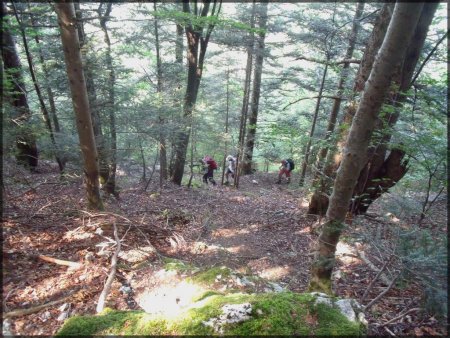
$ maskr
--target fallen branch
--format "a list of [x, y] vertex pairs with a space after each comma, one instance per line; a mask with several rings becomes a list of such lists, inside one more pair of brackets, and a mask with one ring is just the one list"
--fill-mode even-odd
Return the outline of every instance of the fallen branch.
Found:
[[120, 239], [119, 239], [116, 225], [115, 220], [113, 224], [114, 230], [114, 235], [117, 245], [117, 247], [111, 261], [111, 270], [109, 274], [103, 290], [100, 295], [96, 309], [96, 312], [99, 313], [103, 311], [106, 299], [108, 295], [113, 281], [116, 273], [118, 257], [121, 247]]
[[383, 327], [396, 321], [402, 318], [408, 314], [412, 312], [415, 312], [420, 310], [420, 308], [413, 308], [409, 310], [390, 320], [380, 325], [380, 327]]
[[76, 262], [69, 261], [57, 259], [55, 258], [43, 255], [38, 255], [37, 257], [42, 260], [60, 265], [68, 266], [71, 267], [76, 268], [80, 268], [84, 265], [83, 264]]
[[380, 276], [387, 267], [388, 265], [391, 261], [393, 257], [393, 255], [392, 254], [384, 264], [372, 281], [370, 283], [366, 290], [361, 298], [361, 302], [363, 302], [366, 298], [368, 294], [372, 288], [375, 282]]
[[[360, 251], [357, 250], [357, 254], [359, 258], [363, 260], [372, 270], [378, 273], [380, 272], [380, 269], [375, 266], [365, 255], [364, 252]], [[391, 284], [391, 280], [383, 273], [381, 273], [379, 277], [383, 282], [387, 285]]]
[[400, 275], [400, 273], [394, 277], [394, 278], [388, 287], [375, 298], [364, 307], [364, 312], [368, 311], [371, 307], [383, 297], [386, 293], [390, 291], [390, 289], [394, 286], [395, 282]]
[[20, 309], [16, 310], [6, 313], [3, 314], [3, 319], [15, 317], [22, 316], [38, 312], [48, 307], [62, 303], [71, 298], [73, 294], [76, 291], [72, 291], [69, 295], [57, 300], [53, 301], [40, 305], [26, 309]]

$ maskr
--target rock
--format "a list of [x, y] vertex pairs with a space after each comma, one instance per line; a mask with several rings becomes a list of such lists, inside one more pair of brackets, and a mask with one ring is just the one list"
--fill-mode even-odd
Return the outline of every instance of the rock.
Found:
[[13, 334], [11, 332], [11, 323], [9, 319], [5, 319], [4, 321], [3, 319], [3, 326], [2, 330], [3, 336], [12, 336]]
[[68, 319], [68, 312], [63, 312], [57, 317], [57, 321], [64, 321], [67, 317]]
[[119, 291], [125, 294], [129, 294], [132, 293], [132, 288], [128, 286], [122, 285], [119, 289]]
[[67, 303], [65, 303], [58, 308], [58, 309], [61, 313], [62, 312], [66, 311], [69, 306], [69, 304]]
[[352, 299], [343, 299], [333, 300], [333, 298], [326, 294], [317, 292], [310, 293], [316, 297], [315, 304], [325, 304], [331, 307], [336, 308], [350, 321], [364, 324], [367, 328], [368, 323], [363, 312], [363, 308], [356, 300]]
[[279, 285], [279, 284], [271, 282], [269, 282], [269, 284], [274, 292], [283, 292], [284, 290], [284, 288]]
[[223, 326], [226, 324], [230, 324], [242, 322], [251, 319], [252, 307], [250, 303], [244, 303], [242, 304], [227, 304], [222, 307], [222, 313], [219, 317], [211, 318], [207, 321], [202, 322], [205, 326], [209, 326], [213, 328], [216, 332], [220, 334], [224, 334]]

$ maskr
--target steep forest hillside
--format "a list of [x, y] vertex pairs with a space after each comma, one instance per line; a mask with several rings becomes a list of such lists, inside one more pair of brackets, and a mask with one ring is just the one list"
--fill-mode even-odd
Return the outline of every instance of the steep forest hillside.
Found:
[[447, 211], [448, 100], [447, 4], [435, 2], [326, 2], [230, 2], [216, 1], [134, 2], [1, 2], [2, 33], [2, 143], [3, 335], [159, 335], [163, 334], [238, 335], [447, 335], [448, 288]]

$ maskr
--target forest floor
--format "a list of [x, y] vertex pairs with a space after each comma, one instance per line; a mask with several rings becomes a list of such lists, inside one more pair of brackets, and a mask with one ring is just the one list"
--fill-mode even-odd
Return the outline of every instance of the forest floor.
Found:
[[[117, 178], [121, 187], [120, 198], [104, 197], [105, 212], [87, 212], [82, 177], [73, 173], [60, 180], [57, 167], [43, 160], [36, 173], [30, 173], [5, 160], [3, 187], [3, 313], [10, 313], [10, 318], [4, 320], [4, 332], [16, 335], [52, 335], [60, 328], [67, 316], [95, 313], [97, 300], [109, 272], [111, 255], [115, 250], [113, 230], [115, 224], [122, 244], [116, 280], [113, 285], [107, 305], [117, 309], [140, 309], [138, 295], [163, 283], [164, 279], [157, 280], [154, 276], [161, 272], [167, 257], [175, 258], [200, 267], [225, 266], [243, 274], [260, 276], [288, 290], [299, 292], [306, 291], [320, 219], [307, 213], [307, 201], [295, 178], [291, 184], [275, 185], [276, 173], [259, 173], [241, 178], [239, 190], [226, 186], [201, 185], [198, 176], [196, 186], [189, 189], [166, 183], [161, 193], [156, 176], [144, 192], [144, 184], [130, 179], [139, 175], [125, 172]], [[407, 285], [392, 288], [366, 313], [370, 334], [423, 335], [447, 335], [446, 329], [434, 316], [421, 314], [418, 310], [424, 292], [415, 281]], [[370, 248], [356, 241], [349, 241], [338, 246], [337, 272], [334, 277], [334, 291], [339, 296], [360, 299], [383, 264]], [[381, 236], [388, 236], [389, 223], [407, 223], [408, 219], [399, 219], [392, 215], [384, 218], [380, 205], [370, 208], [371, 216], [348, 221], [352, 224], [344, 236], [350, 238], [360, 226]], [[433, 229], [435, 236], [446, 236], [447, 226], [446, 203], [437, 203], [434, 218], [423, 224]], [[381, 279], [372, 285], [366, 297], [365, 305], [388, 287]], [[133, 293], [122, 292], [124, 287], [132, 287]], [[400, 319], [383, 325], [400, 314]], [[51, 262], [47, 257], [61, 260]], [[22, 309], [32, 309], [29, 314]]]

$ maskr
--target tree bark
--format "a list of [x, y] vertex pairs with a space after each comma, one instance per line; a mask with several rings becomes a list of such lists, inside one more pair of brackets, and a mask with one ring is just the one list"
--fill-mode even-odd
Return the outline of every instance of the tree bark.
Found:
[[[309, 205], [308, 214], [314, 214], [325, 215], [328, 205], [328, 198], [325, 188], [329, 185], [328, 178], [322, 170], [329, 148], [328, 143], [334, 131], [342, 100], [343, 93], [349, 73], [349, 69], [350, 63], [347, 62], [343, 65], [335, 99], [333, 105], [328, 122], [326, 134], [324, 138], [325, 145], [320, 149], [316, 163], [316, 168], [314, 176], [314, 180], [312, 185], [315, 190], [311, 198]], [[349, 39], [349, 44], [344, 59], [348, 60], [352, 58], [358, 32], [360, 26], [359, 21], [362, 15], [365, 2], [359, 2], [357, 6]]]
[[77, 21], [77, 30], [82, 58], [84, 67], [83, 66], [91, 112], [91, 118], [96, 145], [98, 153], [100, 182], [105, 185], [108, 180], [110, 171], [108, 164], [109, 160], [102, 128], [102, 122], [100, 115], [99, 103], [97, 99], [97, 94], [96, 87], [94, 82], [93, 65], [88, 55], [88, 43], [84, 29], [83, 18], [79, 2], [74, 2], [75, 10]]
[[[35, 36], [35, 41], [37, 45], [40, 65], [41, 64], [45, 79], [45, 88], [47, 95], [49, 106], [50, 107], [49, 112], [48, 122], [46, 121], [51, 134], [55, 140], [56, 159], [61, 172], [63, 172], [67, 161], [66, 157], [59, 147], [56, 147], [57, 142], [56, 141], [57, 135], [61, 134], [61, 130], [59, 122], [56, 111], [56, 107], [53, 92], [49, 84], [50, 80], [50, 75], [46, 65], [44, 55], [42, 50], [41, 45], [40, 39], [38, 33]], [[35, 18], [31, 15], [31, 24], [36, 30], [37, 24]], [[50, 120], [53, 122], [53, 128], [50, 121]]]
[[56, 161], [58, 164], [60, 172], [63, 172], [64, 168], [64, 163], [59, 157], [59, 148], [56, 142], [52, 127], [51, 125], [49, 113], [44, 101], [42, 93], [35, 73], [31, 54], [29, 50], [28, 43], [26, 36], [25, 30], [22, 22], [20, 19], [15, 6], [13, 2], [12, 4], [13, 8], [16, 19], [19, 25], [22, 39], [27, 59], [28, 66], [33, 83], [36, 92], [43, 116], [44, 121], [47, 127], [51, 141], [54, 147]]
[[[185, 31], [187, 42], [187, 51], [188, 71], [187, 86], [184, 99], [183, 111], [184, 127], [179, 130], [176, 137], [174, 166], [171, 180], [176, 184], [181, 185], [185, 165], [191, 127], [192, 114], [196, 103], [200, 82], [202, 76], [204, 60], [210, 36], [214, 27], [212, 23], [206, 25], [206, 32], [204, 27], [191, 24], [186, 24]], [[207, 1], [203, 2], [203, 7], [201, 12], [198, 16], [202, 18], [217, 16], [220, 13], [221, 1], [214, 0], [211, 12], [212, 13], [208, 15], [211, 2]], [[191, 14], [190, 2], [183, 2], [183, 12]], [[197, 3], [194, 2], [195, 8], [197, 8]], [[196, 10], [194, 14], [198, 14]]]
[[[38, 153], [35, 134], [29, 129], [28, 122], [31, 116], [31, 111], [30, 111], [26, 94], [24, 81], [22, 75], [22, 67], [14, 39], [10, 31], [3, 24], [2, 31], [2, 46], [1, 50], [5, 75], [5, 79], [10, 79], [11, 85], [11, 89], [5, 92], [5, 96], [13, 108], [10, 116], [10, 120], [15, 130], [15, 139], [17, 150], [16, 159], [19, 164], [29, 168], [32, 170], [36, 168], [38, 164]], [[3, 1], [1, 4], [1, 21], [7, 20], [7, 7]]]
[[373, 62], [385, 36], [391, 17], [394, 4], [386, 3], [383, 6], [376, 20], [370, 37], [368, 41], [356, 76], [351, 99], [344, 112], [340, 127], [337, 145], [328, 150], [321, 176], [321, 180], [316, 190], [311, 199], [308, 213], [325, 215], [329, 203], [328, 198], [332, 188], [337, 169], [341, 161], [341, 155], [343, 151], [353, 117], [355, 115], [357, 108], [356, 98], [363, 89], [372, 68]]
[[393, 112], [388, 114], [377, 120], [376, 129], [380, 131], [384, 130], [383, 135], [377, 144], [368, 150], [368, 160], [360, 175], [353, 194], [354, 199], [351, 208], [352, 213], [357, 214], [361, 214], [365, 213], [371, 204], [385, 192], [396, 184], [406, 173], [408, 169], [408, 162], [405, 158], [405, 152], [395, 147], [389, 151], [389, 145], [392, 135], [391, 131], [399, 118], [400, 110], [407, 97], [405, 93], [410, 89], [413, 75], [415, 69], [427, 35], [428, 30], [436, 10], [439, 3], [425, 3], [414, 34], [403, 61], [397, 70], [393, 82], [393, 87], [386, 101], [394, 108]]
[[56, 3], [55, 6], [59, 23], [66, 67], [75, 115], [80, 144], [84, 162], [84, 179], [87, 195], [88, 203], [88, 207], [95, 210], [103, 210], [103, 205], [99, 191], [99, 173], [97, 153], [90, 112], [89, 102], [83, 68], [78, 37], [76, 30], [77, 22], [75, 15], [75, 10], [72, 3]]
[[107, 22], [112, 9], [112, 3], [106, 3], [107, 8], [103, 16], [101, 12], [101, 4], [98, 11], [100, 17], [100, 25], [104, 35], [104, 40], [107, 46], [106, 55], [106, 66], [108, 73], [107, 87], [108, 95], [108, 101], [106, 106], [109, 118], [109, 125], [111, 141], [110, 141], [109, 164], [108, 178], [104, 186], [105, 191], [117, 197], [119, 196], [116, 186], [117, 150], [117, 138], [115, 118], [115, 77], [116, 79], [113, 63], [111, 48], [111, 44], [107, 27]]
[[[160, 186], [162, 186], [163, 180], [167, 180], [167, 153], [166, 149], [165, 128], [165, 120], [161, 113], [159, 119], [160, 128], [159, 135], [159, 145], [160, 167]], [[158, 24], [157, 17], [155, 17], [154, 23], [155, 45], [156, 50], [157, 70], [157, 90], [158, 100], [160, 95], [162, 95], [162, 69], [160, 51]], [[156, 13], [156, 2], [154, 2], [154, 10]]]
[[[320, 107], [321, 100], [323, 89], [324, 89], [325, 81], [328, 69], [328, 62], [327, 62], [324, 69], [321, 84], [319, 90], [318, 98], [317, 100], [311, 128], [307, 144], [305, 148], [304, 158], [302, 164], [301, 174], [300, 175], [299, 186], [303, 186], [306, 174], [306, 171], [309, 159], [309, 155], [311, 147], [312, 140], [314, 133], [317, 119]], [[327, 58], [328, 61], [328, 55]]]
[[[252, 69], [253, 61], [254, 39], [254, 34], [252, 30], [249, 35], [247, 50], [246, 75], [245, 75], [243, 100], [240, 118], [240, 122], [238, 144], [238, 149], [236, 159], [236, 171], [234, 179], [234, 184], [237, 189], [239, 186], [239, 179], [241, 174], [242, 168], [243, 159], [244, 151], [244, 146], [246, 127], [250, 94], [250, 89]], [[254, 27], [255, 15], [256, 8], [255, 1], [253, 1], [252, 6], [252, 10], [250, 22], [250, 26], [253, 30]]]
[[310, 290], [326, 292], [331, 295], [331, 275], [335, 262], [335, 251], [341, 233], [345, 226], [344, 222], [348, 207], [357, 178], [366, 161], [367, 151], [379, 112], [388, 91], [395, 69], [404, 56], [409, 43], [412, 37], [419, 18], [423, 3], [398, 3], [395, 6], [394, 12], [384, 40], [375, 60], [362, 96], [350, 130], [342, 158], [342, 162], [338, 171], [326, 216], [326, 221], [319, 237], [314, 262], [311, 269], [311, 278], [309, 286]]
[[[263, 66], [265, 45], [264, 43], [265, 37], [265, 33], [260, 33], [256, 41], [257, 46], [255, 50], [256, 54], [253, 85], [252, 95], [251, 112], [248, 122], [249, 124], [247, 130], [246, 143], [242, 170], [244, 174], [252, 174], [252, 163], [254, 147], [257, 125], [257, 121], [259, 109], [259, 103], [261, 88], [261, 82]], [[267, 27], [267, 12], [268, 2], [267, 1], [261, 1], [261, 6], [258, 17], [259, 24], [259, 28], [265, 31]]]

